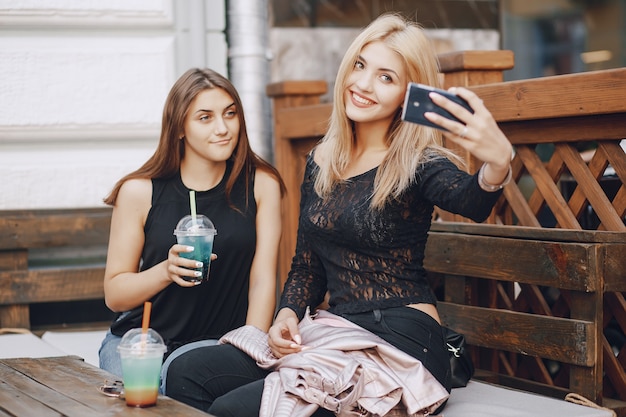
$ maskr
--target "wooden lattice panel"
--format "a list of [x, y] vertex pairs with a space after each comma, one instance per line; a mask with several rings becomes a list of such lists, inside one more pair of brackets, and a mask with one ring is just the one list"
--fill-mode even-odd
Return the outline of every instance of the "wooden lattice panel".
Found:
[[[579, 230], [586, 229], [620, 231], [626, 231], [624, 220], [626, 212], [626, 154], [617, 141], [598, 141], [598, 147], [589, 163], [585, 162], [576, 148], [575, 144], [563, 143], [556, 144], [554, 151], [547, 162], [543, 162], [535, 151], [535, 145], [519, 145], [515, 147], [515, 156], [513, 162], [514, 180], [505, 190], [503, 200], [496, 209], [497, 223], [539, 227], [553, 227]], [[591, 208], [599, 220], [598, 225], [581, 224], [580, 218]], [[555, 218], [555, 224], [546, 225], [538, 218], [545, 206]], [[600, 181], [610, 179], [618, 188], [614, 195], [608, 196]], [[525, 198], [520, 183], [523, 179], [528, 186], [528, 179], [532, 180], [532, 189], [529, 197]], [[564, 178], [575, 187], [569, 196], [564, 194], [563, 184]], [[611, 175], [605, 176], [606, 168], [611, 168]]]
[[[544, 162], [536, 152], [537, 144], [522, 144], [515, 146], [515, 156], [512, 164], [514, 181], [506, 187], [503, 196], [495, 209], [491, 221], [502, 224], [539, 227], [550, 227], [579, 230], [587, 229], [596, 230], [626, 231], [624, 219], [626, 214], [626, 155], [618, 140], [599, 140], [592, 158], [587, 163], [578, 151], [576, 143], [557, 143], [548, 159]], [[622, 292], [605, 292], [602, 347], [603, 362], [603, 394], [605, 398], [626, 399], [626, 302]], [[499, 308], [557, 317], [569, 317], [571, 306], [568, 292], [535, 285], [491, 282], [483, 285], [484, 296], [479, 304], [485, 303]], [[540, 358], [481, 348], [475, 357], [483, 368], [517, 378], [524, 378], [555, 387], [567, 387], [570, 381], [570, 367], [566, 364]], [[554, 224], [545, 224], [546, 210], [554, 217]], [[611, 181], [612, 188], [609, 192], [601, 182]], [[593, 212], [595, 222], [583, 221]], [[563, 183], [567, 183], [571, 186], [567, 190]]]

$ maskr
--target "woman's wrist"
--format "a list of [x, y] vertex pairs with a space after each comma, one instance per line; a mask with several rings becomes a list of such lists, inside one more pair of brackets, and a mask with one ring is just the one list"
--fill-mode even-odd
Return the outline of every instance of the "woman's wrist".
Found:
[[499, 183], [495, 183], [488, 182], [485, 178], [485, 172], [487, 165], [485, 162], [481, 167], [478, 173], [478, 182], [480, 187], [485, 191], [490, 192], [494, 192], [500, 190], [510, 182], [512, 178], [512, 169], [509, 163], [507, 173], [504, 179]]
[[278, 312], [275, 317], [274, 322], [280, 321], [290, 317], [294, 317], [294, 318], [298, 319], [297, 315], [295, 311], [289, 307], [282, 307]]

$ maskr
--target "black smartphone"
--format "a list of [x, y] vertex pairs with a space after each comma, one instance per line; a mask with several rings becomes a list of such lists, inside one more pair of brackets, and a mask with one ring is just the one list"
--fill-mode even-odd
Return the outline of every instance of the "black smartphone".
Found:
[[424, 117], [424, 112], [435, 112], [446, 118], [459, 122], [460, 120], [444, 109], [433, 102], [429, 96], [429, 92], [435, 92], [455, 102], [464, 107], [472, 113], [475, 113], [466, 100], [445, 90], [417, 83], [410, 82], [407, 87], [401, 118], [404, 121], [415, 123], [432, 127], [442, 130], [448, 130], [431, 122]]

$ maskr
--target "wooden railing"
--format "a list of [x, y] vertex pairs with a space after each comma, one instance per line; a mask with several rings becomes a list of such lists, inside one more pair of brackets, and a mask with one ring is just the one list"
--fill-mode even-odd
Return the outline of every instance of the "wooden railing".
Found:
[[[428, 244], [426, 262], [447, 323], [468, 334], [479, 371], [512, 385], [527, 387], [527, 381], [548, 391], [572, 390], [619, 410], [626, 399], [626, 337], [626, 303], [622, 291], [626, 291], [626, 154], [620, 143], [626, 136], [626, 68], [507, 82], [503, 82], [503, 71], [514, 67], [511, 51], [466, 51], [439, 56], [443, 86], [468, 86], [482, 98], [515, 148], [512, 182], [507, 186], [486, 224], [477, 225], [464, 218], [439, 210]], [[288, 81], [269, 85], [267, 91], [274, 105], [275, 161], [287, 184], [289, 194], [284, 204], [285, 222], [280, 257], [280, 277], [286, 277], [295, 248], [300, 184], [304, 169], [305, 156], [325, 132], [332, 105], [320, 102], [320, 96], [326, 92], [326, 84], [320, 81]], [[551, 329], [549, 325], [532, 328], [536, 315], [557, 319], [581, 320], [586, 323], [582, 328], [574, 326], [586, 335], [564, 335], [567, 326]], [[489, 309], [490, 325], [464, 317], [464, 306]], [[456, 240], [471, 242], [457, 258], [431, 255], [460, 249], [449, 244]], [[524, 328], [513, 334], [505, 311], [515, 313]], [[467, 160], [469, 172], [475, 172], [482, 162], [455, 148]], [[566, 352], [576, 351], [583, 356], [567, 362], [559, 348]], [[595, 149], [589, 160], [580, 151], [589, 148]], [[528, 343], [535, 343], [529, 355]]]
[[[557, 76], [472, 87], [484, 101], [515, 148], [516, 153], [513, 162], [515, 183], [506, 188], [504, 198], [496, 211], [500, 223], [539, 227], [544, 226], [539, 215], [546, 206], [554, 218], [553, 227], [582, 230], [581, 217], [585, 209], [591, 206], [599, 219], [598, 225], [587, 223], [586, 227], [601, 230], [626, 231], [624, 216], [626, 212], [626, 158], [619, 141], [626, 138], [626, 105], [622, 95], [626, 90], [626, 68], [612, 70]], [[604, 175], [609, 164], [615, 172], [615, 184], [621, 183], [613, 196], [608, 195], [601, 183], [608, 178]], [[597, 147], [590, 162], [584, 161], [577, 147], [593, 142]], [[545, 162], [538, 154], [538, 146], [555, 147]], [[521, 182], [531, 180], [535, 186], [530, 196], [526, 199]], [[563, 189], [568, 184], [572, 184], [572, 191]]]

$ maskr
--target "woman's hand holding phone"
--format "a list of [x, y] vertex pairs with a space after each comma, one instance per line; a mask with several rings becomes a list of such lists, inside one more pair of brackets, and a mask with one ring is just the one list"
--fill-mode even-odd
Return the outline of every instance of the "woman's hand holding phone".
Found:
[[407, 121], [433, 127], [441, 130], [445, 138], [457, 144], [482, 161], [486, 162], [485, 179], [492, 184], [501, 183], [505, 178], [510, 168], [510, 163], [512, 155], [512, 146], [481, 99], [474, 92], [462, 87], [455, 87], [447, 91], [419, 84], [410, 83], [408, 87], [401, 119]]
[[443, 130], [449, 130], [444, 126], [434, 123], [424, 115], [428, 112], [434, 112], [445, 118], [461, 123], [460, 119], [453, 113], [435, 103], [431, 96], [431, 92], [444, 97], [462, 107], [470, 113], [474, 112], [472, 108], [466, 100], [459, 96], [448, 91], [417, 83], [409, 83], [407, 87], [401, 118], [405, 121], [424, 125]]

